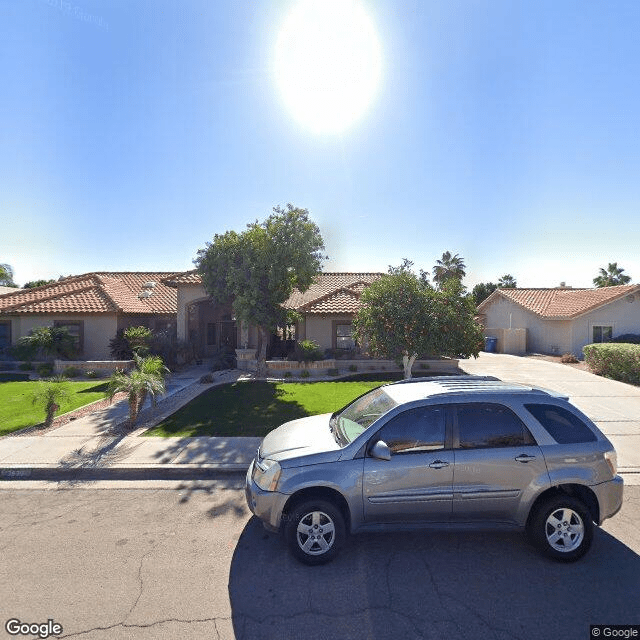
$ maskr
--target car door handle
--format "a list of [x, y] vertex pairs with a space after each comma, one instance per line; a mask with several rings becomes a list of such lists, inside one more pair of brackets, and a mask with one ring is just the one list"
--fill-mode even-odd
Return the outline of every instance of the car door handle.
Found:
[[449, 466], [449, 462], [438, 460], [436, 460], [429, 464], [430, 469], [431, 468], [438, 469]]
[[527, 463], [532, 460], [536, 458], [536, 456], [532, 455], [525, 454], [521, 454], [514, 459], [517, 461], [523, 463]]

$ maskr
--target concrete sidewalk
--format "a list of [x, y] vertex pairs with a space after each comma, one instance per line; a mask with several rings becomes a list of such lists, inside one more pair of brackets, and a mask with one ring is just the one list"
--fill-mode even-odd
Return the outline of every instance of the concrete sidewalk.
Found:
[[221, 472], [245, 472], [256, 451], [261, 438], [176, 437], [172, 438], [141, 437], [144, 432], [200, 394], [215, 386], [230, 383], [247, 376], [238, 370], [213, 373], [213, 384], [202, 384], [198, 381], [207, 371], [206, 366], [195, 366], [171, 375], [166, 382], [167, 393], [154, 408], [148, 400], [140, 415], [136, 429], [132, 431], [124, 424], [128, 416], [128, 406], [126, 398], [108, 407], [39, 434], [28, 429], [24, 435], [14, 434], [0, 439], [0, 479], [46, 479], [55, 480], [78, 479], [143, 479], [147, 478], [186, 479], [202, 479]]
[[[60, 480], [81, 479], [203, 479], [223, 472], [244, 473], [255, 454], [261, 438], [225, 437], [166, 438], [141, 437], [145, 431], [201, 393], [214, 386], [233, 382], [247, 376], [238, 370], [214, 373], [214, 384], [200, 384], [199, 380], [208, 369], [199, 365], [174, 374], [167, 381], [167, 394], [155, 408], [148, 406], [142, 411], [137, 429], [132, 431], [120, 425], [127, 419], [128, 407], [125, 400], [43, 433], [30, 432], [0, 438], [0, 479]], [[460, 368], [468, 374], [493, 375], [503, 380], [543, 387], [568, 395], [572, 402], [591, 418], [614, 444], [618, 452], [619, 470], [628, 484], [640, 484], [640, 388], [606, 379], [568, 366], [542, 360], [498, 354], [481, 353], [479, 358], [460, 361]]]

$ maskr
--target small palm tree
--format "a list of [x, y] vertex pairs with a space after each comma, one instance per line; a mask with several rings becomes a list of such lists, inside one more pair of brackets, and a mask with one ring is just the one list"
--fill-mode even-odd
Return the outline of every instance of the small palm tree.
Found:
[[156, 396], [164, 394], [166, 390], [164, 378], [168, 370], [164, 365], [161, 358], [157, 356], [153, 356], [146, 358], [140, 358], [136, 356], [136, 368], [128, 374], [117, 370], [110, 378], [106, 394], [109, 400], [113, 400], [114, 396], [119, 392], [124, 392], [128, 394], [129, 414], [129, 425], [133, 426], [147, 397], [151, 396], [154, 403]]
[[443, 252], [442, 259], [437, 260], [433, 270], [433, 279], [440, 289], [446, 281], [455, 278], [461, 282], [466, 273], [466, 266], [458, 254], [452, 255], [450, 251]]
[[630, 283], [631, 277], [623, 273], [624, 269], [618, 267], [617, 262], [609, 263], [606, 269], [602, 268], [599, 269], [600, 273], [593, 281], [594, 285], [599, 288], [611, 286], [624, 285]]
[[57, 378], [47, 381], [40, 381], [36, 387], [32, 397], [32, 404], [43, 406], [46, 412], [44, 427], [48, 428], [52, 425], [55, 414], [60, 409], [60, 403], [69, 398], [70, 394], [69, 386], [64, 378]]

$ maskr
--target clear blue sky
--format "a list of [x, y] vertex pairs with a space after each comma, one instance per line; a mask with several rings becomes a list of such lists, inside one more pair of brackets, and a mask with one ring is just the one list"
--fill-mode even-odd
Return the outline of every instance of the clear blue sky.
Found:
[[419, 268], [430, 269], [445, 249], [461, 255], [467, 266], [467, 287], [511, 272], [521, 286], [589, 286], [599, 267], [616, 260], [637, 283], [640, 271], [640, 1], [631, 0], [362, 0], [379, 41], [380, 81], [366, 110], [351, 125], [337, 132], [319, 132], [294, 117], [283, 98], [274, 65], [279, 34], [296, 2], [289, 0], [0, 0], [0, 203], [1, 209], [0, 262], [12, 265], [17, 282], [102, 270], [188, 270], [197, 251], [216, 234], [268, 216], [272, 207], [289, 202], [308, 209], [322, 231], [329, 257], [325, 271], [383, 271], [407, 257]]

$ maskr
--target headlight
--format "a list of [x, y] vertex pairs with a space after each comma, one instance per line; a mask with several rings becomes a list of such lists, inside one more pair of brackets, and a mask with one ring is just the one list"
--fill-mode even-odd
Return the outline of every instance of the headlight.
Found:
[[266, 459], [259, 461], [256, 459], [254, 463], [253, 479], [257, 486], [264, 491], [275, 491], [277, 487], [278, 482], [281, 472], [281, 468], [278, 462], [272, 460]]

